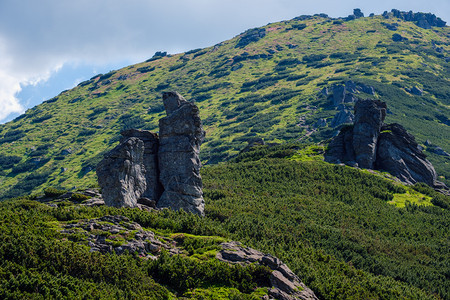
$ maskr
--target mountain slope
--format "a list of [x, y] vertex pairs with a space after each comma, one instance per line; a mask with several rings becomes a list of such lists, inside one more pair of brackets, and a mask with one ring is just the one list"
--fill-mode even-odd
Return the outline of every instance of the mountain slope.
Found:
[[[202, 148], [202, 161], [210, 164], [225, 160], [237, 154], [253, 138], [263, 138], [266, 142], [303, 141], [319, 141], [330, 137], [339, 129], [331, 126], [331, 120], [339, 112], [328, 95], [319, 92], [326, 88], [331, 91], [334, 86], [349, 81], [374, 88], [374, 95], [360, 91], [354, 92], [357, 97], [375, 97], [387, 102], [390, 112], [385, 121], [401, 123], [423, 145], [427, 139], [432, 143], [431, 151], [437, 146], [450, 153], [450, 99], [449, 71], [450, 33], [449, 27], [420, 28], [414, 23], [395, 18], [391, 15], [362, 18], [351, 20], [328, 18], [322, 15], [298, 17], [292, 20], [269, 24], [263, 27], [249, 30], [232, 39], [211, 47], [168, 56], [160, 53], [146, 62], [94, 77], [30, 110], [18, 118], [0, 127], [1, 189], [3, 198], [20, 195], [47, 186], [58, 186], [66, 188], [94, 185], [96, 181], [93, 170], [104, 152], [114, 147], [121, 130], [132, 127], [158, 131], [157, 120], [164, 115], [160, 92], [166, 90], [178, 90], [185, 98], [196, 100], [208, 136]], [[427, 151], [443, 181], [447, 182], [450, 177], [450, 159]], [[353, 103], [346, 103], [349, 109]]]
[[[90, 207], [64, 199], [39, 199], [46, 204], [28, 200], [5, 201], [0, 203], [0, 281], [2, 298], [35, 298], [39, 296], [61, 298], [132, 298], [171, 299], [170, 295], [195, 299], [258, 299], [267, 292], [265, 269], [231, 267], [213, 261], [221, 241], [233, 239], [283, 260], [320, 299], [448, 299], [450, 295], [447, 277], [449, 257], [448, 228], [450, 198], [436, 192], [429, 188], [416, 186], [417, 191], [358, 169], [315, 161], [314, 150], [297, 145], [271, 147], [260, 147], [239, 156], [232, 162], [208, 166], [203, 169], [206, 216], [202, 218], [188, 213], [165, 210], [160, 212], [102, 206]], [[161, 255], [157, 260], [145, 259], [148, 255], [135, 252], [118, 255], [101, 253], [89, 250], [100, 243], [99, 239], [92, 244], [93, 236], [103, 236], [103, 243], [115, 247], [137, 237], [139, 229], [153, 232], [164, 243], [181, 247], [181, 255]], [[419, 205], [407, 202], [402, 209], [386, 202], [404, 199], [413, 200], [412, 194], [417, 195], [419, 200], [430, 199], [448, 209], [430, 205]], [[113, 233], [104, 230], [112, 225], [127, 227]], [[141, 225], [130, 227], [129, 220]]]

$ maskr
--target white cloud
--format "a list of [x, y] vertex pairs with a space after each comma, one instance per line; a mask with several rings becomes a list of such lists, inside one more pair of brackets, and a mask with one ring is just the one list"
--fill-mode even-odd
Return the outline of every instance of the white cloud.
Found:
[[24, 108], [14, 96], [16, 93], [20, 91], [20, 83], [16, 79], [9, 76], [0, 72], [0, 120], [5, 119], [9, 114], [14, 113], [22, 113], [24, 110]]

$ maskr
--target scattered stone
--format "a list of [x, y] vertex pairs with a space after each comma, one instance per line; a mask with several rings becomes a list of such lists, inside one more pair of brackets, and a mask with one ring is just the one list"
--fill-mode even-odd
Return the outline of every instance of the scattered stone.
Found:
[[105, 202], [100, 198], [95, 197], [90, 199], [89, 199], [82, 202], [80, 205], [92, 207], [95, 206], [101, 206], [105, 205]]
[[118, 215], [116, 216], [105, 216], [97, 219], [83, 220], [77, 223], [65, 225], [61, 233], [67, 234], [84, 233], [86, 239], [91, 252], [96, 251], [100, 252], [104, 254], [114, 252], [119, 255], [124, 253], [137, 254], [142, 257], [156, 259], [155, 255], [159, 255], [162, 249], [166, 249], [171, 255], [180, 254], [182, 251], [169, 242], [162, 242], [160, 238], [153, 232], [142, 228], [140, 224], [131, 221], [126, 217]]
[[246, 265], [255, 263], [269, 267], [273, 271], [270, 277], [270, 282], [272, 287], [269, 291], [269, 296], [274, 298], [283, 300], [312, 299], [318, 299], [312, 290], [307, 287], [300, 279], [297, 275], [296, 275], [280, 260], [272, 255], [266, 254], [251, 248], [245, 247], [240, 243], [232, 241], [223, 243], [220, 245], [222, 249], [216, 254], [216, 258], [227, 263]]

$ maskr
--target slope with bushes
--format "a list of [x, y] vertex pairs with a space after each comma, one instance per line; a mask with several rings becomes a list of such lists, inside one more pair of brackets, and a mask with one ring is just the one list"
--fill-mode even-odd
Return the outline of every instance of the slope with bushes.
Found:
[[[300, 145], [287, 145], [270, 148], [257, 148], [237, 157], [234, 162], [205, 167], [203, 171], [206, 213], [204, 218], [181, 212], [164, 211], [155, 212], [107, 207], [82, 207], [69, 201], [58, 202], [58, 206], [50, 206], [31, 200], [17, 199], [0, 203], [0, 257], [0, 294], [4, 299], [49, 297], [60, 298], [79, 298], [86, 297], [100, 299], [143, 297], [154, 299], [169, 299], [175, 297], [198, 299], [257, 299], [268, 291], [264, 284], [265, 271], [259, 268], [230, 266], [211, 260], [210, 252], [214, 253], [218, 242], [232, 239], [280, 258], [322, 299], [447, 299], [450, 295], [448, 282], [450, 198], [421, 185], [415, 186], [414, 194], [430, 198], [433, 205], [415, 205], [410, 189], [380, 175], [347, 167], [328, 164], [313, 159], [321, 153], [317, 149]], [[90, 252], [82, 232], [68, 234], [62, 232], [63, 226], [109, 215], [124, 216], [168, 240], [176, 240], [185, 249], [182, 254], [173, 256], [163, 255], [157, 260], [146, 260], [133, 253], [120, 255]], [[399, 195], [409, 200], [403, 208], [387, 203]]]
[[[120, 131], [127, 128], [138, 128], [158, 131], [157, 121], [164, 113], [160, 92], [167, 90], [177, 90], [188, 99], [196, 100], [208, 136], [202, 148], [202, 161], [208, 165], [229, 159], [245, 147], [249, 139], [264, 138], [267, 142], [318, 141], [331, 137], [337, 129], [330, 126], [331, 119], [337, 112], [327, 97], [320, 95], [319, 90], [350, 80], [374, 87], [375, 95], [360, 93], [358, 97], [375, 97], [386, 101], [390, 110], [386, 122], [397, 122], [405, 126], [422, 145], [427, 139], [433, 144], [450, 153], [449, 106], [449, 27], [420, 28], [414, 23], [391, 17], [376, 16], [356, 19], [332, 19], [322, 15], [300, 17], [249, 30], [229, 40], [210, 47], [173, 55], [161, 53], [145, 62], [97, 76], [31, 109], [13, 121], [0, 126], [0, 161], [8, 162], [0, 165], [0, 184], [3, 198], [17, 196], [49, 186], [69, 188], [96, 184], [94, 168], [104, 152], [116, 145]], [[449, 176], [449, 158], [428, 152], [444, 182]], [[320, 127], [313, 126], [321, 119], [327, 120], [327, 125]], [[424, 91], [421, 96], [411, 92], [416, 87]], [[392, 38], [399, 34], [403, 39]]]

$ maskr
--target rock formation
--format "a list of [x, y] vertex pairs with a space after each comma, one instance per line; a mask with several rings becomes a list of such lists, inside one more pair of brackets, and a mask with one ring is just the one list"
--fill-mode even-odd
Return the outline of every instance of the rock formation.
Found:
[[437, 175], [431, 163], [426, 158], [426, 157], [419, 148], [413, 136], [407, 132], [405, 128], [398, 124], [384, 125], [380, 134], [376, 161], [377, 165], [376, 168], [387, 171], [407, 184], [413, 184], [417, 182], [424, 182], [431, 186], [435, 186]]
[[355, 105], [355, 121], [353, 125], [343, 127], [338, 135], [331, 141], [325, 154], [325, 161], [333, 163], [345, 163], [351, 166], [387, 171], [407, 184], [413, 184], [419, 182], [423, 182], [433, 187], [441, 189], [446, 186], [437, 181], [437, 175], [432, 165], [426, 158], [413, 136], [406, 131], [400, 124], [393, 124], [387, 125], [383, 123], [386, 115], [387, 108], [385, 103], [377, 100], [359, 100]]
[[[172, 239], [149, 230], [144, 230], [140, 224], [120, 215], [114, 216], [108, 215], [100, 218], [79, 220], [78, 222], [64, 225], [59, 232], [64, 235], [70, 235], [75, 234], [83, 236], [91, 252], [99, 252], [103, 254], [114, 253], [118, 255], [135, 254], [142, 258], [155, 260], [164, 252], [171, 256], [176, 255], [184, 256], [188, 253], [184, 247], [179, 245], [177, 237]], [[215, 259], [231, 264], [239, 264], [243, 265], [256, 264], [267, 266], [272, 271], [268, 281], [261, 284], [269, 289], [267, 294], [260, 299], [299, 300], [314, 300], [318, 299], [312, 290], [305, 285], [296, 274], [291, 271], [286, 264], [276, 257], [251, 248], [245, 247], [240, 242], [228, 241], [217, 245], [218, 249]]]
[[155, 203], [159, 208], [168, 207], [176, 210], [180, 209], [200, 215], [204, 214], [204, 201], [202, 195], [202, 183], [200, 175], [200, 169], [201, 165], [199, 157], [200, 146], [205, 136], [197, 106], [185, 100], [182, 96], [175, 92], [163, 93], [163, 102], [168, 116], [160, 119], [160, 139], [157, 134], [148, 131], [132, 129], [123, 131], [120, 144], [108, 153], [97, 167], [98, 181], [103, 193], [103, 198], [106, 205], [120, 207], [136, 207], [138, 203], [153, 207]]
[[106, 205], [117, 207], [135, 207], [138, 200], [147, 188], [145, 175], [144, 158], [144, 142], [136, 137], [129, 137], [124, 140], [117, 146], [107, 154], [97, 167], [98, 182], [102, 190], [103, 197]]
[[173, 92], [163, 94], [163, 100], [167, 116], [159, 120], [160, 134], [160, 145], [158, 153], [160, 173], [160, 180], [164, 188], [164, 192], [158, 202], [158, 207], [169, 207], [176, 210], [181, 209], [202, 215], [204, 210], [204, 201], [202, 195], [202, 182], [200, 174], [201, 163], [199, 157], [200, 146], [203, 141], [205, 134], [202, 125], [197, 106], [187, 101], [180, 94]]
[[319, 96], [324, 96], [328, 98], [332, 106], [336, 108], [337, 112], [331, 121], [330, 126], [334, 128], [346, 123], [352, 123], [354, 119], [354, 116], [350, 110], [352, 105], [357, 102], [358, 99], [357, 94], [363, 93], [371, 95], [375, 95], [375, 91], [373, 87], [366, 85], [362, 83], [358, 83], [351, 80], [349, 80], [341, 84], [334, 84], [329, 88], [325, 87], [320, 91]]

